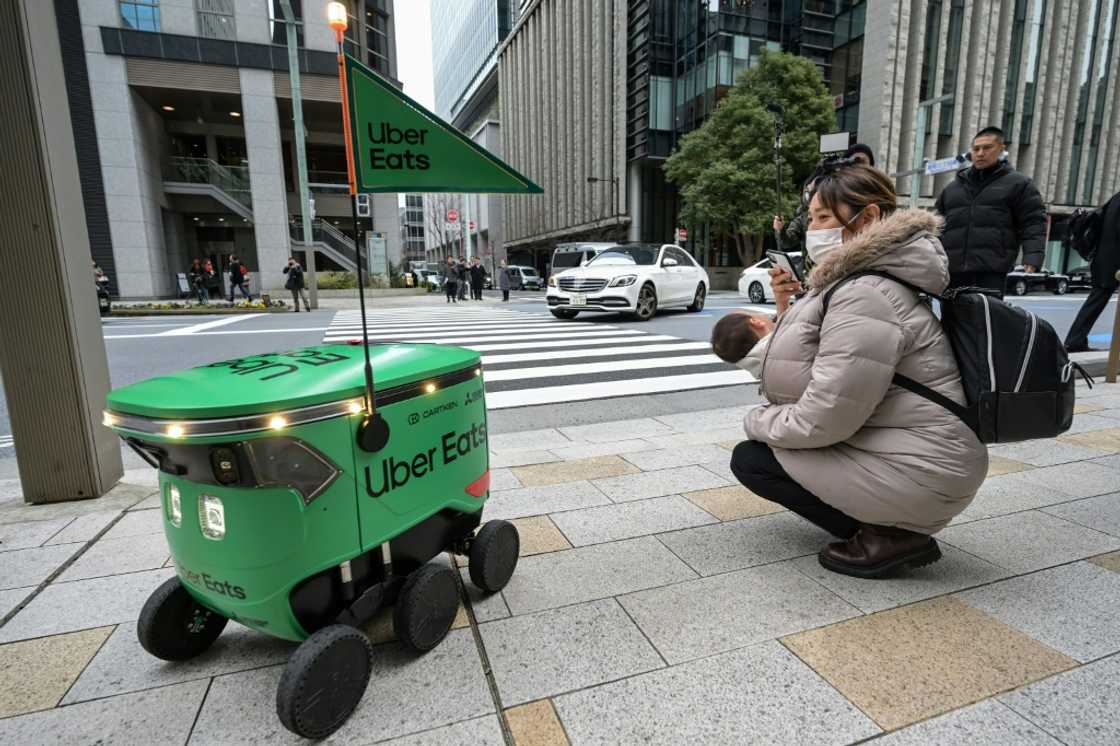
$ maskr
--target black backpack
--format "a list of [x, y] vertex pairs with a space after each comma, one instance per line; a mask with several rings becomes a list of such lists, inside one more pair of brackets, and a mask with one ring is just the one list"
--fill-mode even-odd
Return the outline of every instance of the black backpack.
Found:
[[1103, 220], [1102, 208], [1090, 210], [1077, 208], [1067, 221], [1066, 234], [1062, 242], [1063, 247], [1068, 251], [1074, 251], [1086, 261], [1091, 262], [1098, 248]]
[[1009, 305], [974, 288], [954, 289], [941, 296], [935, 296], [887, 273], [868, 270], [854, 273], [839, 281], [825, 293], [822, 302], [826, 313], [832, 295], [845, 283], [861, 276], [872, 275], [884, 277], [940, 301], [942, 325], [957, 360], [967, 404], [963, 406], [918, 382], [896, 373], [891, 382], [941, 406], [960, 417], [984, 443], [1004, 443], [1054, 437], [1068, 430], [1072, 423], [1075, 398], [1075, 371], [1079, 372], [1091, 385], [1092, 381], [1080, 366], [1069, 360], [1065, 347], [1050, 324], [1024, 309]]

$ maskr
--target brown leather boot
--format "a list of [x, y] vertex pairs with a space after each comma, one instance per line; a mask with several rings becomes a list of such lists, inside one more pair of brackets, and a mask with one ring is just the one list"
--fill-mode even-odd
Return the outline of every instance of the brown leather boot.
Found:
[[862, 524], [856, 534], [846, 541], [830, 543], [819, 551], [820, 564], [831, 571], [860, 578], [879, 578], [901, 566], [918, 567], [932, 564], [942, 557], [938, 544], [931, 536], [898, 528], [866, 524]]

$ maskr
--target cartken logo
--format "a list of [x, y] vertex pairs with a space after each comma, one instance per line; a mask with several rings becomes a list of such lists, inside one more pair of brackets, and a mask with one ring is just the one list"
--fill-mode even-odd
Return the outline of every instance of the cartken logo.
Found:
[[411, 425], [417, 425], [420, 421], [420, 415], [417, 413], [413, 413], [408, 416], [408, 423]]

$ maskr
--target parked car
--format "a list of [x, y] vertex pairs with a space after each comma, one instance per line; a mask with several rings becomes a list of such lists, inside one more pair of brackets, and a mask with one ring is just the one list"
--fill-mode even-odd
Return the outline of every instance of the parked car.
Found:
[[540, 290], [544, 287], [544, 283], [541, 277], [533, 267], [518, 265], [511, 265], [506, 268], [510, 278], [510, 286], [512, 290]]
[[617, 242], [582, 242], [580, 243], [567, 243], [557, 244], [551, 260], [551, 275], [557, 275], [569, 269], [587, 265], [593, 258], [607, 249], [619, 245]]
[[1069, 283], [1069, 291], [1080, 290], [1090, 290], [1092, 287], [1092, 276], [1089, 266], [1085, 265], [1068, 271]]
[[1023, 265], [1018, 265], [1012, 272], [1008, 273], [1006, 281], [1006, 293], [1011, 295], [1022, 296], [1030, 292], [1042, 289], [1048, 290], [1058, 295], [1065, 295], [1069, 289], [1069, 276], [1044, 270], [1032, 273], [1025, 272]]
[[[740, 296], [749, 299], [751, 303], [759, 304], [773, 301], [773, 294], [771, 286], [769, 273], [772, 263], [769, 258], [763, 258], [762, 260], [748, 267], [741, 272], [738, 284], [738, 291]], [[789, 256], [799, 267], [802, 256], [800, 252], [790, 252]]]
[[703, 309], [711, 285], [706, 271], [681, 247], [669, 244], [628, 244], [611, 247], [598, 254], [585, 266], [572, 268], [551, 277], [546, 298], [552, 314], [560, 319], [573, 319], [582, 311], [627, 313], [639, 320], [649, 320], [662, 308], [686, 308], [693, 313]]

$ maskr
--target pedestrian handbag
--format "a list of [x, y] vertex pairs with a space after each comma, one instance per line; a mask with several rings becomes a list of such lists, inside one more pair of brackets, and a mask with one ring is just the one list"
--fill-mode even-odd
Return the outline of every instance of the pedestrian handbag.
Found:
[[942, 325], [956, 358], [967, 403], [965, 407], [922, 384], [896, 372], [891, 383], [938, 404], [961, 418], [976, 434], [982, 443], [1006, 443], [1054, 437], [1068, 430], [1072, 424], [1075, 399], [1075, 370], [1092, 386], [1092, 380], [1078, 364], [1069, 360], [1065, 347], [1050, 324], [1024, 309], [1007, 304], [975, 288], [954, 289], [941, 296], [933, 295], [887, 273], [867, 270], [854, 273], [834, 284], [821, 299], [826, 313], [832, 295], [844, 284], [858, 277], [869, 275], [884, 277], [940, 302]]

